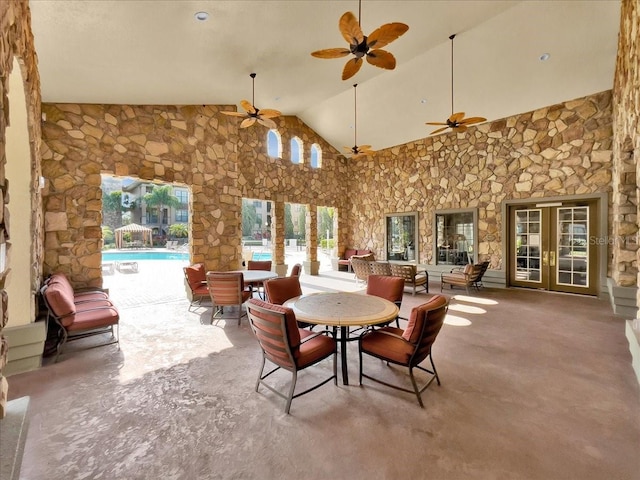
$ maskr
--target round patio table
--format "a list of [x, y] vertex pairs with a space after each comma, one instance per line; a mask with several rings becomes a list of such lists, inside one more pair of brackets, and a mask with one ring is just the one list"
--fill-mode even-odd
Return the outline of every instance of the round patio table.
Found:
[[308, 323], [331, 326], [336, 330], [340, 327], [340, 341], [343, 384], [348, 386], [347, 353], [348, 327], [375, 325], [385, 323], [396, 318], [399, 312], [398, 307], [392, 302], [376, 296], [357, 293], [339, 292], [319, 292], [295, 297], [285, 302], [284, 306], [292, 309], [298, 320]]
[[261, 284], [265, 281], [274, 278], [278, 277], [278, 274], [274, 272], [266, 270], [239, 270], [243, 275], [243, 279], [246, 286], [251, 285], [253, 291], [253, 287], [256, 287], [255, 291], [257, 291], [259, 296], [264, 300], [264, 295], [260, 295], [259, 286]]

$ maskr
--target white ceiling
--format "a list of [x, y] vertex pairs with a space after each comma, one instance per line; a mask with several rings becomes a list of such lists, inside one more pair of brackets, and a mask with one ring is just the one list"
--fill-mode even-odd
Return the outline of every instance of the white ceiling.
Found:
[[[370, 144], [377, 150], [426, 137], [434, 128], [424, 122], [445, 120], [451, 113], [451, 33], [457, 33], [454, 46], [454, 110], [493, 120], [609, 89], [613, 82], [619, 24], [620, 2], [615, 0], [469, 1], [363, 0], [361, 22], [365, 36], [384, 23], [403, 22], [410, 26], [408, 32], [384, 48], [395, 55], [398, 67], [390, 72], [365, 63], [358, 74], [345, 82], [340, 77], [346, 59], [316, 59], [309, 52], [348, 45], [338, 30], [338, 18], [348, 10], [358, 16], [358, 0], [243, 0], [29, 0], [44, 102], [143, 104], [193, 104], [238, 105], [241, 99], [251, 100], [251, 72], [256, 72], [255, 103], [258, 108], [275, 108], [287, 115], [296, 115], [338, 149], [354, 144], [354, 110], [353, 83], [358, 83], [357, 144]], [[206, 11], [210, 16], [206, 22], [195, 21], [195, 12]], [[543, 52], [552, 55], [545, 63], [538, 59]]]

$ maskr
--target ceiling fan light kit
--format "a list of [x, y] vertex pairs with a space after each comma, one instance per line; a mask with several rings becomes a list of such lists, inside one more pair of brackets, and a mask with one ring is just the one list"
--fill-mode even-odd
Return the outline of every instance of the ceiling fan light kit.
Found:
[[252, 79], [252, 103], [247, 100], [243, 100], [239, 103], [246, 112], [231, 112], [223, 111], [222, 113], [229, 116], [242, 117], [245, 119], [240, 123], [240, 128], [247, 128], [255, 124], [256, 122], [270, 129], [274, 129], [278, 127], [272, 119], [281, 115], [280, 111], [272, 109], [258, 109], [255, 105], [255, 81], [256, 73], [251, 73], [250, 76]]
[[456, 36], [457, 35], [453, 34], [448, 37], [451, 41], [451, 116], [444, 122], [426, 122], [427, 125], [442, 125], [443, 127], [436, 129], [429, 134], [436, 134], [444, 131], [450, 128], [454, 131], [459, 132], [465, 132], [470, 125], [486, 121], [486, 118], [482, 117], [473, 117], [465, 118], [465, 112], [460, 112], [454, 113], [454, 66], [453, 41]]
[[317, 58], [329, 59], [345, 57], [351, 54], [355, 56], [348, 60], [343, 69], [342, 80], [347, 80], [356, 74], [360, 69], [363, 63], [363, 56], [370, 65], [385, 69], [392, 70], [396, 67], [396, 59], [390, 52], [381, 49], [405, 33], [409, 28], [407, 24], [396, 22], [384, 24], [367, 36], [363, 34], [360, 23], [361, 0], [359, 0], [359, 15], [357, 20], [353, 12], [344, 12], [339, 21], [339, 29], [343, 37], [349, 44], [349, 48], [333, 48], [315, 51], [310, 54]]

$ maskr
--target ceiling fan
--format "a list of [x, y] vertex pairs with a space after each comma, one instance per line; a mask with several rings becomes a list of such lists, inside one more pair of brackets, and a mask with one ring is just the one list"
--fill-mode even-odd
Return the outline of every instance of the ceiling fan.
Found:
[[355, 57], [347, 61], [342, 72], [342, 80], [347, 80], [357, 73], [361, 67], [365, 56], [368, 62], [377, 67], [390, 70], [394, 69], [396, 65], [396, 58], [390, 53], [381, 49], [405, 33], [409, 28], [407, 24], [397, 22], [385, 24], [375, 30], [368, 36], [364, 35], [360, 26], [361, 10], [361, 0], [359, 0], [359, 13], [358, 20], [352, 12], [347, 12], [342, 15], [339, 21], [339, 29], [343, 37], [349, 44], [349, 48], [332, 48], [312, 52], [311, 55], [318, 58], [328, 59], [344, 57], [352, 53]]
[[252, 102], [243, 99], [240, 103], [245, 112], [236, 112], [224, 111], [220, 113], [230, 116], [242, 117], [246, 118], [240, 123], [240, 128], [246, 128], [251, 126], [256, 122], [271, 129], [277, 128], [276, 123], [271, 119], [281, 115], [280, 111], [272, 109], [258, 109], [255, 105], [255, 81], [256, 73], [251, 73], [250, 76], [252, 79], [253, 85]]
[[453, 72], [454, 68], [453, 55], [453, 41], [456, 35], [452, 34], [449, 38], [451, 42], [451, 116], [444, 123], [440, 122], [426, 122], [427, 125], [444, 125], [444, 127], [432, 131], [431, 134], [436, 134], [450, 128], [454, 131], [463, 132], [467, 130], [468, 125], [470, 125], [486, 121], [486, 118], [480, 117], [474, 117], [464, 118], [466, 112], [460, 112], [454, 113], [453, 95], [454, 87], [454, 79]]
[[352, 154], [351, 158], [357, 158], [375, 153], [376, 152], [371, 149], [371, 145], [364, 145], [358, 146], [357, 143], [357, 84], [354, 84], [354, 145], [353, 147], [344, 147], [346, 152]]

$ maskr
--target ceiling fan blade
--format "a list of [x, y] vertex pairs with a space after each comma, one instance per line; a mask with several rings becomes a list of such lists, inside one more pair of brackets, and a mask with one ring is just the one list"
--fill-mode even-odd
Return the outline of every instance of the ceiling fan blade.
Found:
[[240, 128], [246, 128], [251, 126], [255, 123], [257, 119], [254, 117], [249, 117], [242, 121], [240, 125]]
[[371, 50], [366, 54], [367, 61], [371, 64], [380, 68], [391, 70], [395, 69], [396, 63], [395, 57], [390, 53], [384, 50], [377, 49]]
[[358, 147], [359, 151], [370, 150], [371, 150], [371, 145], [361, 145]]
[[244, 110], [248, 112], [249, 113], [256, 113], [255, 107], [248, 101], [246, 100], [241, 100], [240, 104]]
[[258, 123], [270, 129], [276, 129], [277, 125], [274, 121], [269, 118], [264, 118], [258, 117], [257, 119]]
[[439, 133], [448, 129], [449, 127], [447, 126], [445, 127], [443, 127], [435, 130], [430, 133], [433, 134]]
[[371, 33], [367, 38], [367, 43], [369, 48], [376, 49], [384, 47], [408, 31], [409, 26], [403, 23], [394, 22], [383, 25]]
[[326, 49], [312, 52], [311, 55], [317, 58], [322, 58], [327, 59], [338, 58], [346, 56], [350, 54], [350, 50], [343, 48], [329, 48], [331, 49]]
[[486, 118], [480, 117], [470, 117], [465, 119], [464, 119], [459, 122], [461, 124], [468, 125], [482, 122], [486, 121]]
[[453, 123], [457, 123], [464, 118], [465, 113], [463, 112], [456, 112], [458, 113], [453, 113], [449, 118], [449, 122]]
[[247, 114], [243, 112], [227, 111], [222, 111], [221, 113], [229, 116], [244, 117], [246, 117]]
[[273, 109], [262, 109], [258, 112], [260, 116], [266, 118], [274, 118], [282, 115], [280, 111]]
[[341, 17], [339, 21], [339, 29], [344, 39], [351, 45], [359, 45], [364, 39], [364, 35], [361, 29], [358, 21], [352, 12], [345, 12]]
[[353, 153], [353, 147], [343, 146], [345, 147], [343, 147], [345, 151], [349, 153]]
[[448, 125], [447, 123], [439, 122], [427, 122], [424, 124], [429, 125]]
[[361, 67], [363, 62], [361, 58], [356, 57], [351, 59], [345, 64], [342, 75], [342, 80], [346, 80], [350, 78], [358, 72]]
[[468, 127], [465, 125], [460, 125], [456, 127], [453, 127], [453, 130], [459, 132], [463, 132], [467, 131]]

